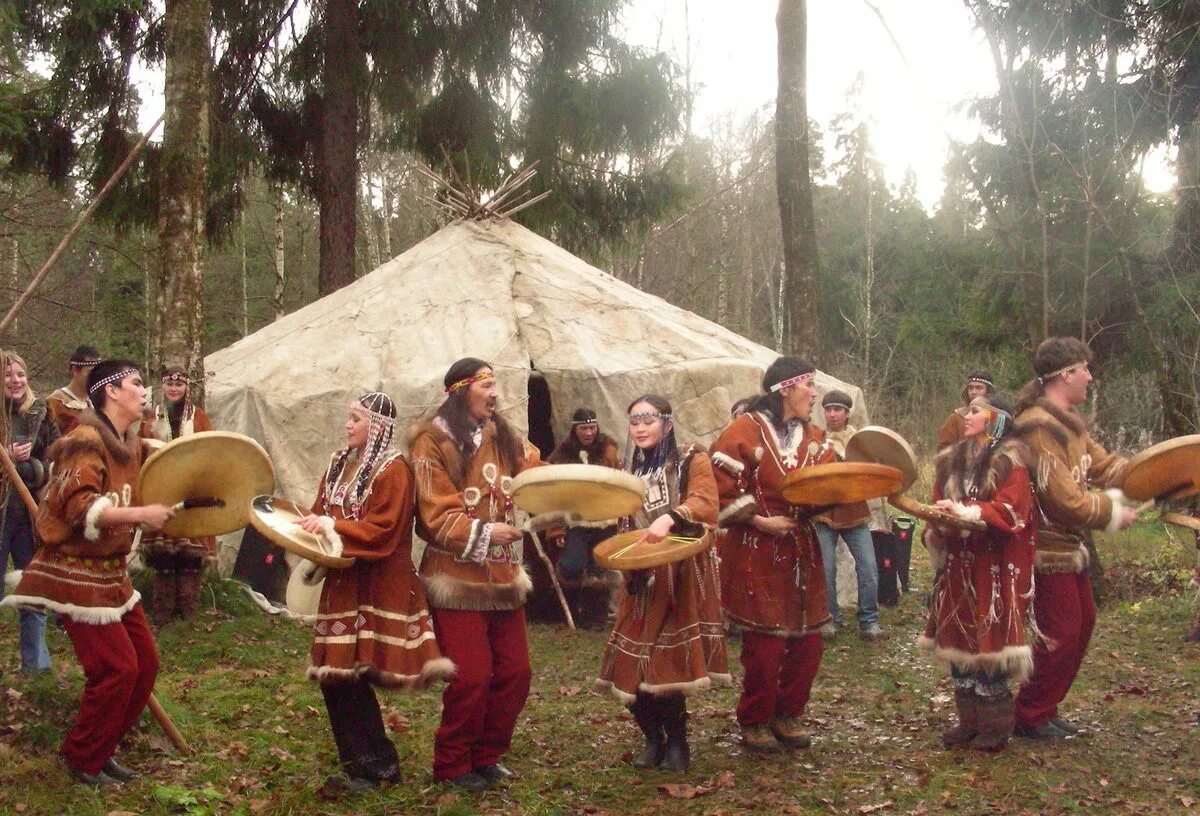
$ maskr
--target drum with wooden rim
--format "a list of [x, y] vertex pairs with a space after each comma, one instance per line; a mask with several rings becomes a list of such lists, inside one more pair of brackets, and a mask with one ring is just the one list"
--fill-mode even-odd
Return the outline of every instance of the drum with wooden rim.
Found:
[[562, 464], [538, 467], [525, 470], [512, 480], [510, 495], [515, 505], [532, 516], [550, 513], [567, 513], [581, 521], [593, 522], [614, 519], [633, 514], [641, 508], [645, 497], [645, 482], [626, 472], [598, 465]]
[[355, 563], [355, 559], [334, 554], [324, 538], [307, 532], [295, 522], [309, 512], [284, 498], [262, 495], [253, 499], [249, 519], [252, 526], [274, 543], [286, 550], [325, 567], [343, 569]]
[[626, 570], [648, 569], [680, 561], [705, 550], [712, 546], [714, 537], [711, 531], [700, 537], [690, 537], [670, 535], [652, 543], [646, 536], [646, 530], [633, 530], [608, 538], [593, 549], [593, 558], [598, 565], [607, 569]]
[[903, 476], [900, 470], [891, 466], [872, 463], [854, 462], [841, 462], [800, 468], [791, 472], [785, 477], [781, 491], [783, 498], [794, 505], [831, 506], [855, 503], [900, 492], [903, 484]]

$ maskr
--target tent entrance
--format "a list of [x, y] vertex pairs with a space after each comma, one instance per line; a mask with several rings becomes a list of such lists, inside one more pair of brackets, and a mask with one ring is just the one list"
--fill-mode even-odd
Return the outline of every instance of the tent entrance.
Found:
[[528, 424], [528, 438], [538, 449], [543, 460], [548, 459], [556, 446], [552, 417], [552, 400], [549, 388], [543, 375], [531, 365], [531, 370], [528, 382], [527, 416]]

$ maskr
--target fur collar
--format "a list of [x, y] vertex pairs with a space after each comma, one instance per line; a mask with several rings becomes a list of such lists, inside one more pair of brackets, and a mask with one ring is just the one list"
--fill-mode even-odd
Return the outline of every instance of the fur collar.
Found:
[[1033, 409], [1040, 409], [1050, 416], [1055, 422], [1068, 432], [1078, 435], [1086, 433], [1086, 423], [1082, 415], [1075, 409], [1064, 411], [1043, 396], [1038, 398], [1030, 407], [1021, 412], [1016, 426], [1019, 434], [1023, 433], [1026, 429], [1040, 425], [1048, 427], [1054, 427], [1043, 419], [1035, 415], [1031, 417], [1027, 414]]
[[974, 474], [978, 456], [974, 447], [974, 440], [966, 438], [943, 450], [937, 455], [935, 477], [944, 497], [958, 502], [967, 497], [985, 501], [991, 498], [1016, 467], [1028, 467], [1032, 459], [1028, 446], [1017, 439], [1010, 437], [1000, 442], [993, 454], [981, 482], [971, 496], [964, 495], [960, 487], [960, 476], [965, 476], [968, 482]]
[[78, 425], [93, 429], [97, 434], [110, 455], [121, 464], [127, 464], [138, 459], [141, 448], [141, 441], [139, 435], [139, 422], [132, 423], [125, 433], [123, 440], [118, 438], [109, 424], [100, 418], [93, 409], [89, 408], [81, 413], [78, 418]]

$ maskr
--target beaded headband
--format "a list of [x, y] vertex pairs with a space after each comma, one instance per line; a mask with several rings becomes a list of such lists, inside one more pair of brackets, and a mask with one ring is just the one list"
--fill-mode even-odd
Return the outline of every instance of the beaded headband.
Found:
[[663, 413], [655, 411], [645, 412], [632, 413], [628, 416], [630, 420], [651, 418], [660, 418], [665, 422], [672, 419], [672, 415], [669, 413]]
[[1012, 420], [1013, 417], [1011, 413], [992, 404], [983, 396], [974, 398], [970, 403], [970, 405], [979, 407]]
[[164, 374], [161, 378], [161, 382], [164, 384], [173, 383], [187, 385], [189, 382], [187, 375], [183, 373], [174, 372], [176, 373]]
[[445, 393], [452, 394], [477, 382], [493, 377], [494, 373], [490, 369], [486, 369], [475, 374], [455, 382], [445, 388]]
[[1087, 360], [1081, 360], [1044, 375], [1037, 377], [1039, 384], [1044, 385], [1051, 380], [1063, 374], [1067, 373], [1080, 366], [1089, 364]]
[[804, 374], [798, 375], [784, 380], [770, 387], [769, 392], [774, 393], [780, 391], [785, 388], [814, 380], [815, 372], [809, 372]]
[[102, 359], [97, 357], [98, 358], [71, 359], [67, 362], [70, 367], [83, 368], [93, 367], [103, 361]]
[[91, 386], [88, 390], [89, 395], [94, 394], [105, 386], [114, 382], [118, 382], [128, 376], [137, 374], [138, 370], [134, 368], [127, 368], [100, 380]]
[[848, 411], [851, 411], [851, 406], [841, 402], [827, 402], [823, 404], [822, 408], [842, 408]]
[[590, 419], [572, 421], [572, 427], [577, 427], [585, 425], [598, 425], [598, 420], [594, 418]]
[[994, 388], [994, 383], [986, 378], [980, 377], [971, 377], [967, 380], [968, 384], [973, 383], [978, 383], [983, 384], [991, 388]]
[[394, 425], [396, 419], [381, 412], [375, 408], [392, 403], [390, 397], [380, 392], [371, 392], [361, 396], [351, 404], [351, 408], [356, 408], [383, 422]]

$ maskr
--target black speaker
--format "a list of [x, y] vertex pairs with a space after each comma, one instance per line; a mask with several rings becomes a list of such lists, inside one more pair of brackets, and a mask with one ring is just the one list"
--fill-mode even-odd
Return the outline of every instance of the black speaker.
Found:
[[284, 550], [267, 539], [253, 527], [248, 526], [244, 532], [233, 572], [233, 577], [246, 583], [273, 603], [284, 604], [286, 600], [286, 592], [289, 576], [289, 569], [284, 556]]
[[912, 546], [912, 539], [915, 531], [916, 523], [915, 519], [904, 516], [898, 516], [892, 519], [892, 533], [896, 540], [896, 562], [897, 574], [902, 591], [906, 593], [910, 591], [909, 574]]
[[896, 557], [897, 543], [896, 536], [890, 532], [878, 531], [872, 531], [872, 535], [878, 574], [878, 605], [889, 607], [896, 607], [899, 602], [899, 589], [897, 577], [897, 566]]

